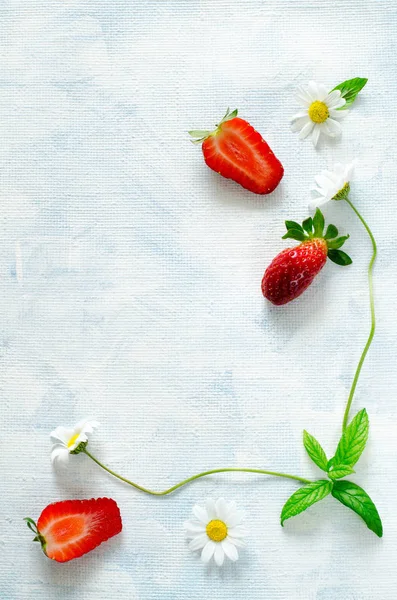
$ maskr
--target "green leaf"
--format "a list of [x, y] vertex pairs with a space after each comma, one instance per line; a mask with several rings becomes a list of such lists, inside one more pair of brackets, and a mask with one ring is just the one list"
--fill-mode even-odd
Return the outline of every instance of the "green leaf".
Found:
[[283, 525], [286, 520], [299, 514], [304, 511], [312, 505], [329, 495], [332, 489], [333, 483], [328, 480], [317, 480], [319, 481], [312, 482], [300, 488], [288, 499], [283, 508], [281, 514], [281, 525]]
[[335, 481], [332, 491], [333, 497], [358, 514], [364, 521], [369, 529], [381, 538], [383, 534], [383, 529], [380, 517], [376, 507], [371, 499], [365, 491], [356, 484], [350, 481]]
[[341, 266], [347, 266], [351, 264], [352, 264], [352, 260], [349, 255], [342, 251], [337, 249], [332, 249], [332, 248], [328, 250], [328, 254], [327, 255], [330, 260], [335, 263]]
[[365, 447], [368, 438], [369, 428], [369, 422], [367, 413], [365, 407], [355, 416], [342, 435], [337, 448], [334, 459], [334, 465], [348, 465], [352, 467], [357, 463]]
[[314, 234], [317, 237], [322, 237], [325, 223], [323, 214], [319, 208], [317, 208], [315, 214], [313, 218]]
[[329, 224], [331, 225], [328, 225], [324, 239], [328, 240], [329, 239], [336, 238], [338, 234], [338, 230], [335, 225]]
[[284, 239], [294, 239], [299, 241], [303, 241], [307, 239], [307, 238], [304, 232], [300, 230], [294, 229], [289, 229], [286, 234], [281, 238]]
[[333, 466], [333, 468], [329, 470], [328, 474], [331, 479], [334, 480], [340, 479], [349, 475], [355, 473], [355, 472], [351, 466], [347, 465], [342, 465], [336, 464], [338, 465]]
[[357, 77], [343, 82], [335, 87], [332, 91], [337, 90], [341, 91], [341, 96], [346, 100], [346, 104], [340, 109], [345, 109], [353, 103], [358, 94], [363, 88], [366, 84], [368, 80], [367, 78], [361, 78]]
[[302, 226], [298, 223], [294, 221], [288, 220], [286, 220], [285, 223], [287, 230], [291, 229], [295, 229], [303, 232], [303, 230]]
[[303, 440], [304, 446], [308, 454], [312, 460], [318, 467], [324, 471], [327, 471], [327, 458], [325, 452], [319, 442], [310, 434], [304, 429], [303, 436]]
[[311, 234], [313, 231], [313, 219], [310, 217], [303, 221], [302, 226], [305, 231], [309, 234]]
[[341, 247], [346, 241], [350, 237], [349, 235], [345, 235], [337, 238], [329, 242], [328, 243], [328, 248], [331, 249], [337, 249]]

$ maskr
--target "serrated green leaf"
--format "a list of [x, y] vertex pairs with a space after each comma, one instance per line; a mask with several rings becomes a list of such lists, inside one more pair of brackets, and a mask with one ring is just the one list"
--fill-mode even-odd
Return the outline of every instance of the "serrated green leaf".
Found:
[[320, 443], [310, 434], [304, 429], [303, 436], [303, 440], [304, 446], [307, 452], [311, 459], [318, 467], [324, 471], [327, 471], [327, 458], [325, 452], [322, 447]]
[[339, 249], [346, 241], [350, 236], [348, 235], [344, 235], [346, 236], [341, 236], [335, 239], [328, 242], [328, 248], [331, 249]]
[[281, 513], [281, 526], [288, 519], [297, 515], [304, 511], [312, 505], [329, 495], [332, 489], [333, 483], [328, 480], [320, 480], [313, 482], [306, 485], [297, 490], [287, 501], [284, 506]]
[[348, 465], [352, 467], [357, 463], [365, 447], [368, 438], [369, 428], [369, 422], [367, 413], [365, 407], [356, 415], [344, 431], [338, 444], [334, 459], [334, 465]]
[[281, 238], [284, 239], [294, 239], [299, 241], [303, 241], [307, 239], [307, 238], [304, 232], [300, 230], [294, 229], [289, 229], [286, 234]]
[[291, 229], [295, 229], [303, 232], [303, 230], [302, 226], [298, 223], [294, 221], [288, 220], [286, 220], [285, 223], [287, 230]]
[[343, 465], [335, 464], [332, 469], [329, 470], [328, 474], [331, 479], [334, 480], [340, 479], [356, 472], [353, 469], [350, 465]]
[[317, 208], [314, 216], [313, 219], [314, 235], [318, 237], [322, 237], [325, 223], [323, 214], [319, 208]]
[[309, 234], [311, 234], [313, 231], [313, 220], [310, 216], [309, 218], [305, 219], [302, 224], [303, 229]]
[[330, 260], [335, 263], [341, 266], [347, 266], [351, 264], [352, 264], [352, 260], [349, 255], [342, 251], [338, 249], [331, 249], [333, 248], [329, 249], [327, 255]]
[[383, 534], [383, 526], [379, 514], [375, 505], [366, 492], [358, 485], [350, 481], [335, 481], [332, 491], [333, 497], [360, 516], [364, 521], [369, 529], [381, 538]]
[[343, 82], [335, 87], [332, 91], [337, 90], [341, 91], [341, 96], [346, 100], [346, 104], [340, 109], [345, 109], [353, 103], [358, 94], [363, 88], [366, 84], [368, 80], [367, 78], [361, 78], [357, 77]]
[[329, 224], [331, 225], [328, 225], [324, 239], [328, 240], [329, 239], [336, 238], [338, 234], [338, 229], [333, 224]]

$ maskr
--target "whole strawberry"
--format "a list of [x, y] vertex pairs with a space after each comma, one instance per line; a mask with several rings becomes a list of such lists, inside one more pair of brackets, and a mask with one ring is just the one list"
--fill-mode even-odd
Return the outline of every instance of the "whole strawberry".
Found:
[[232, 179], [243, 187], [257, 194], [269, 194], [277, 187], [284, 173], [283, 167], [261, 135], [246, 121], [237, 117], [237, 109], [231, 112], [228, 109], [225, 115], [214, 131], [193, 130], [188, 133], [195, 138], [194, 143], [201, 143], [205, 162], [210, 168], [226, 178]]
[[326, 263], [327, 257], [338, 265], [345, 266], [352, 263], [351, 258], [340, 249], [349, 236], [347, 235], [339, 237], [337, 228], [333, 225], [329, 225], [324, 236], [324, 217], [318, 208], [313, 218], [309, 217], [300, 225], [293, 221], [286, 221], [287, 232], [282, 239], [291, 238], [301, 242], [297, 247], [285, 249], [277, 255], [266, 270], [262, 280], [262, 294], [275, 305], [283, 305], [300, 296], [307, 288]]

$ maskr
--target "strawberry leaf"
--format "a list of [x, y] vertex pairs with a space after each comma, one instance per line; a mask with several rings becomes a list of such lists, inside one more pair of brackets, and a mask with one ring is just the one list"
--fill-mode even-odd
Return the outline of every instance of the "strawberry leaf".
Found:
[[325, 452], [319, 442], [310, 434], [304, 429], [303, 436], [303, 440], [304, 446], [307, 452], [311, 459], [318, 467], [324, 471], [327, 471], [327, 458]]
[[300, 230], [296, 229], [289, 229], [286, 234], [281, 238], [284, 239], [294, 239], [300, 241], [305, 241], [307, 238], [304, 232]]
[[328, 242], [328, 248], [331, 249], [337, 249], [341, 247], [350, 236], [348, 235], [344, 235], [346, 236], [342, 236]]
[[364, 521], [369, 529], [381, 538], [383, 534], [383, 529], [381, 520], [379, 514], [375, 505], [369, 496], [361, 487], [350, 481], [335, 481], [332, 491], [332, 496], [340, 502], [358, 514]]
[[326, 233], [324, 237], [325, 240], [336, 238], [338, 234], [338, 230], [335, 225], [330, 224], [327, 228]]
[[368, 80], [367, 78], [361, 78], [357, 77], [343, 82], [335, 87], [332, 91], [337, 90], [341, 91], [341, 95], [346, 101], [346, 103], [340, 110], [348, 108], [352, 104], [356, 98], [358, 94], [363, 88], [366, 84]]
[[349, 255], [342, 251], [337, 249], [334, 249], [330, 248], [327, 255], [330, 260], [335, 263], [341, 266], [347, 266], [351, 264], [352, 264], [352, 260]]
[[299, 514], [304, 511], [312, 505], [329, 495], [332, 489], [333, 483], [327, 480], [319, 480], [310, 483], [297, 490], [287, 501], [284, 506], [281, 513], [281, 523], [282, 527], [286, 520]]
[[287, 230], [292, 229], [294, 229], [299, 230], [303, 232], [303, 230], [302, 226], [298, 223], [294, 221], [288, 220], [286, 220], [285, 223]]
[[314, 234], [315, 237], [322, 237], [325, 223], [323, 214], [319, 208], [317, 208], [315, 214], [313, 218]]
[[329, 470], [328, 474], [331, 479], [334, 480], [340, 479], [351, 474], [356, 473], [350, 465], [339, 465], [339, 464], [334, 466]]
[[305, 231], [310, 235], [313, 231], [313, 219], [310, 217], [303, 221], [302, 226]]
[[365, 447], [368, 438], [369, 430], [369, 422], [367, 413], [365, 407], [356, 415], [344, 431], [338, 444], [334, 459], [334, 465], [348, 465], [352, 467], [357, 463]]

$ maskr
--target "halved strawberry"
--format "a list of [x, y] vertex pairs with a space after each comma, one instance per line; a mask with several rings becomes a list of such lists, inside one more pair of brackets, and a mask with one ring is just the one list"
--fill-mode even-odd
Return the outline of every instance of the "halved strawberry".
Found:
[[122, 524], [119, 508], [114, 500], [107, 498], [84, 500], [68, 500], [54, 503], [47, 506], [42, 512], [36, 524], [32, 519], [26, 518], [28, 526], [36, 535], [33, 541], [39, 541], [45, 554], [50, 558], [58, 562], [66, 562], [79, 557], [92, 550], [108, 539], [121, 532]]
[[226, 178], [230, 178], [245, 188], [257, 194], [269, 194], [277, 187], [284, 173], [283, 167], [261, 135], [246, 121], [237, 117], [237, 109], [231, 112], [228, 109], [225, 115], [214, 131], [193, 130], [188, 133], [195, 138], [194, 143], [201, 143], [205, 162], [209, 167]]

